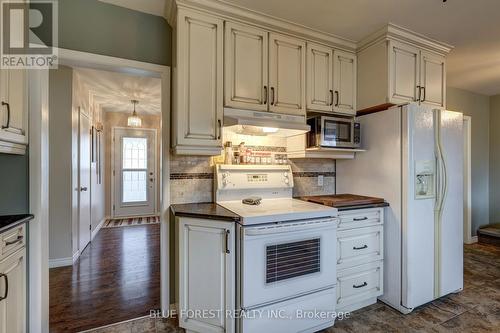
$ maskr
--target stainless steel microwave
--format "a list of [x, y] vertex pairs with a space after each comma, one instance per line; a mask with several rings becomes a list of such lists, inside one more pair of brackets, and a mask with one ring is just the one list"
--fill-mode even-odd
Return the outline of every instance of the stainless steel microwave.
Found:
[[356, 122], [354, 117], [347, 117], [315, 116], [308, 119], [307, 122], [311, 129], [307, 136], [307, 147], [342, 148], [359, 148], [361, 142], [360, 123]]

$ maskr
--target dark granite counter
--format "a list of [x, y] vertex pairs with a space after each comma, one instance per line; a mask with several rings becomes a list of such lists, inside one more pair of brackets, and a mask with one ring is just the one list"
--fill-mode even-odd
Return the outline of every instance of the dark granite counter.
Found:
[[220, 220], [237, 222], [241, 219], [238, 215], [230, 211], [215, 203], [191, 203], [189, 204], [177, 204], [171, 205], [172, 213], [176, 216], [189, 217], [207, 219]]
[[0, 233], [2, 233], [23, 223], [25, 223], [33, 219], [34, 217], [33, 215], [29, 214], [22, 214], [20, 215], [10, 215], [0, 216]]

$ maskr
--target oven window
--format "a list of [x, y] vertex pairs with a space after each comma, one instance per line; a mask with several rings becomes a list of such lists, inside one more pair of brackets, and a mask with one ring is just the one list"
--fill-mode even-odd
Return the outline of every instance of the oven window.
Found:
[[351, 122], [345, 122], [329, 120], [325, 120], [324, 125], [324, 140], [330, 142], [347, 142], [347, 143], [351, 142]]
[[320, 238], [301, 241], [267, 246], [266, 251], [267, 256], [266, 263], [266, 283], [271, 283], [310, 274], [320, 272]]

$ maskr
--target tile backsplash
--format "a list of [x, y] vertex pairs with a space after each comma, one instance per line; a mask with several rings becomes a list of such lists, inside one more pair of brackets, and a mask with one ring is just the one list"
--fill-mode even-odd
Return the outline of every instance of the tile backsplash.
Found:
[[[214, 158], [201, 156], [187, 156], [171, 155], [170, 168], [171, 204], [210, 202], [214, 200], [213, 195], [213, 186]], [[289, 161], [292, 168], [294, 179], [294, 196], [335, 194], [335, 184], [336, 174], [335, 161], [328, 159], [295, 159]], [[231, 141], [235, 147], [241, 142], [255, 151], [265, 151], [274, 154], [281, 154], [286, 153], [286, 139], [272, 136], [251, 136], [225, 132], [224, 141]], [[318, 176], [323, 176], [323, 186], [318, 186]]]

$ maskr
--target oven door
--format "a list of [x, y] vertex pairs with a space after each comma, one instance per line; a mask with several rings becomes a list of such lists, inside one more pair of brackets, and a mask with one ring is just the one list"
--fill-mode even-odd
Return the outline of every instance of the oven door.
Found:
[[240, 285], [241, 291], [240, 305], [242, 309], [249, 309], [293, 298], [335, 286], [336, 280], [336, 237], [337, 219], [327, 218], [248, 227], [243, 228], [241, 248]]
[[332, 117], [321, 117], [321, 146], [326, 147], [347, 147], [349, 148], [354, 147], [354, 123], [351, 119]]

